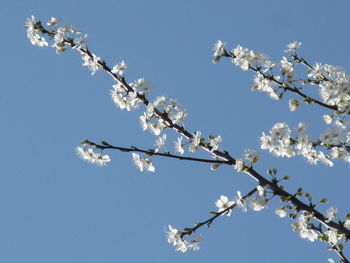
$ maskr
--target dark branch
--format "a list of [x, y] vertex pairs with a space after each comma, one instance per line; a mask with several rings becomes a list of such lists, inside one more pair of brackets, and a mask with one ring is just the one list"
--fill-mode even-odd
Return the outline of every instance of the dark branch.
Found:
[[132, 146], [128, 148], [116, 146], [113, 146], [106, 142], [101, 142], [101, 144], [97, 144], [88, 140], [81, 141], [83, 145], [84, 144], [89, 145], [97, 148], [102, 150], [107, 149], [113, 149], [118, 150], [122, 152], [138, 152], [143, 153], [150, 156], [160, 156], [164, 157], [177, 159], [181, 160], [185, 160], [199, 162], [207, 163], [220, 164], [228, 164], [228, 162], [227, 161], [219, 160], [215, 160], [199, 158], [190, 157], [165, 153], [156, 152], [153, 150], [147, 150], [141, 149], [137, 147]]

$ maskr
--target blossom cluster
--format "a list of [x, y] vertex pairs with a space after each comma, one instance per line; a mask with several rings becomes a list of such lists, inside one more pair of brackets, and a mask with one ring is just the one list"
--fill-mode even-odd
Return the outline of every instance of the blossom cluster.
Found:
[[169, 230], [167, 233], [167, 240], [168, 242], [176, 247], [176, 251], [180, 251], [184, 253], [190, 249], [194, 250], [198, 250], [199, 248], [199, 242], [201, 241], [201, 237], [197, 235], [196, 236], [195, 235], [193, 240], [189, 242], [189, 241], [183, 239], [182, 234], [182, 232], [172, 227], [172, 225], [168, 225]]
[[235, 65], [239, 66], [242, 70], [246, 71], [247, 70], [251, 67], [262, 67], [266, 70], [268, 70], [272, 69], [275, 65], [270, 61], [266, 55], [260, 52], [256, 51], [250, 50], [239, 45], [230, 52], [233, 56], [232, 61]]
[[314, 216], [310, 213], [306, 211], [302, 211], [298, 218], [296, 222], [292, 224], [294, 232], [295, 231], [299, 231], [300, 237], [304, 239], [308, 239], [309, 241], [313, 242], [317, 239], [320, 239], [324, 241], [329, 243], [330, 245], [335, 246], [343, 237], [344, 239], [344, 235], [340, 234], [338, 234], [335, 230], [331, 229], [328, 229], [323, 233], [318, 234], [313, 225], [311, 221], [313, 217]]
[[95, 153], [93, 149], [91, 148], [84, 149], [83, 147], [77, 147], [76, 150], [76, 152], [81, 158], [82, 159], [88, 162], [95, 164], [99, 166], [103, 166], [107, 165], [107, 163], [111, 161], [109, 155], [103, 155], [100, 153]]
[[28, 18], [25, 24], [28, 39], [31, 41], [32, 45], [36, 45], [40, 47], [48, 46], [48, 42], [45, 39], [45, 38], [40, 35], [40, 31], [39, 29], [41, 26], [41, 22], [36, 20], [34, 16], [31, 16], [31, 18]]
[[113, 88], [110, 92], [113, 101], [116, 105], [116, 106], [122, 110], [127, 109], [125, 110], [130, 111], [138, 108], [140, 102], [141, 102], [136, 91], [128, 91], [124, 85], [120, 83], [118, 83], [112, 86]]
[[[267, 93], [269, 97], [275, 100], [279, 100], [280, 98], [277, 92], [277, 88], [276, 90], [277, 85], [275, 82], [270, 79], [266, 78], [262, 73], [258, 72], [257, 72], [255, 77], [254, 79], [254, 83], [252, 87], [253, 92], [254, 91], [256, 90], [261, 91]], [[279, 80], [279, 76], [274, 76], [274, 80]]]
[[[56, 53], [59, 54], [63, 53], [67, 48], [74, 48], [78, 49], [82, 48], [86, 48], [87, 35], [82, 35], [82, 32], [74, 27], [69, 25], [65, 25], [58, 27], [59, 19], [53, 17], [46, 23], [51, 30], [49, 33], [53, 40], [52, 47], [56, 48]], [[27, 35], [33, 45], [36, 45], [41, 47], [48, 46], [48, 42], [45, 39], [41, 34], [45, 31], [42, 25], [40, 20], [36, 20], [34, 16], [31, 16], [31, 18], [27, 20], [25, 26], [27, 30]]]
[[[289, 43], [285, 52], [290, 53], [288, 58], [283, 56], [279, 64], [281, 76], [273, 74], [272, 71], [277, 65], [269, 60], [266, 55], [259, 52], [250, 50], [239, 45], [229, 53], [225, 49], [226, 42], [218, 41], [214, 46], [214, 60], [217, 62], [221, 56], [231, 57], [233, 63], [238, 66], [243, 70], [251, 70], [255, 72], [254, 83], [251, 90], [257, 90], [265, 92], [273, 99], [278, 100], [282, 98], [285, 91], [289, 90], [299, 94], [305, 84], [318, 85], [321, 99], [318, 104], [330, 107], [335, 106], [337, 110], [332, 114], [327, 114], [323, 116], [327, 124], [333, 124], [335, 128], [327, 130], [319, 136], [318, 141], [313, 142], [310, 135], [304, 134], [298, 126], [297, 130], [301, 133], [293, 140], [290, 136], [291, 131], [285, 123], [277, 123], [270, 131], [270, 135], [263, 134], [261, 138], [261, 148], [268, 150], [277, 156], [287, 157], [291, 157], [297, 154], [303, 156], [312, 164], [317, 164], [319, 161], [330, 166], [334, 165], [331, 159], [342, 159], [350, 163], [350, 122], [345, 119], [346, 115], [350, 113], [350, 77], [339, 67], [326, 64], [317, 63], [313, 66], [309, 65], [304, 59], [298, 57], [296, 53], [301, 44], [300, 42], [296, 41]], [[289, 107], [291, 111], [294, 111], [300, 106], [302, 102], [311, 103], [317, 100], [303, 95], [303, 100], [298, 100], [293, 98], [289, 100]], [[297, 64], [304, 64], [307, 69], [306, 78], [293, 79], [296, 73], [295, 68]], [[322, 146], [331, 152], [328, 155], [321, 151], [316, 149], [316, 146]], [[242, 162], [238, 162], [238, 169], [242, 167]], [[298, 82], [301, 86], [297, 86]]]
[[[160, 96], [155, 99], [153, 103], [148, 104], [145, 112], [140, 117], [140, 123], [143, 130], [148, 130], [152, 131], [156, 135], [158, 135], [170, 125], [174, 124], [183, 125], [185, 119], [188, 113], [179, 105], [175, 99], [168, 98], [163, 96]], [[160, 118], [159, 114], [163, 114], [164, 118]]]
[[227, 196], [221, 195], [220, 197], [215, 203], [218, 209], [217, 213], [222, 213], [221, 216], [225, 215], [230, 216], [232, 213], [232, 209], [235, 205], [236, 206], [242, 209], [243, 212], [247, 212], [247, 203], [249, 203], [250, 208], [254, 211], [259, 211], [263, 210], [266, 206], [268, 201], [265, 190], [262, 186], [258, 185], [256, 189], [257, 189], [257, 192], [256, 196], [250, 196], [243, 198], [241, 192], [237, 190], [237, 195], [234, 199], [230, 201]]
[[350, 78], [340, 67], [332, 65], [326, 64], [316, 63], [310, 71], [308, 75], [314, 81], [310, 83], [314, 85], [317, 84], [320, 88], [319, 92], [323, 102], [328, 104], [337, 106], [339, 112], [345, 114], [350, 114]]
[[135, 165], [141, 172], [145, 170], [145, 171], [154, 172], [155, 170], [155, 168], [149, 159], [142, 157], [138, 154], [134, 153], [132, 153], [133, 160]]
[[317, 239], [318, 235], [312, 228], [312, 225], [311, 220], [313, 217], [313, 215], [305, 211], [303, 211], [299, 216], [297, 221], [292, 225], [294, 231], [299, 231], [300, 233], [300, 237], [304, 239], [307, 239], [313, 242], [314, 241]]
[[258, 161], [260, 157], [258, 152], [256, 150], [252, 149], [246, 149], [243, 158], [240, 158], [236, 159], [236, 164], [235, 162], [234, 169], [238, 172], [239, 172], [243, 171], [245, 167], [252, 167], [252, 165]]
[[98, 71], [100, 67], [99, 63], [100, 61], [100, 57], [98, 57], [94, 54], [91, 55], [91, 56], [83, 52], [81, 53], [82, 55], [83, 62], [82, 66], [87, 66], [90, 71], [91, 71], [91, 75], [93, 75]]
[[[299, 123], [296, 130], [300, 134], [293, 139], [291, 136], [291, 131], [286, 123], [276, 123], [270, 130], [270, 135], [266, 135], [264, 132], [260, 139], [261, 143], [261, 149], [267, 150], [275, 155], [279, 157], [292, 157], [296, 154], [305, 157], [310, 164], [317, 164], [319, 161], [329, 166], [333, 166], [331, 159], [342, 159], [350, 163], [350, 155], [347, 146], [350, 141], [350, 134], [349, 129], [343, 125], [345, 123], [338, 120], [338, 124], [342, 125], [335, 130], [328, 129], [320, 135], [318, 141], [314, 142], [312, 141], [311, 136], [304, 133], [306, 126], [304, 123]], [[316, 149], [317, 146], [323, 146], [330, 150], [330, 154], [328, 155], [321, 151]]]

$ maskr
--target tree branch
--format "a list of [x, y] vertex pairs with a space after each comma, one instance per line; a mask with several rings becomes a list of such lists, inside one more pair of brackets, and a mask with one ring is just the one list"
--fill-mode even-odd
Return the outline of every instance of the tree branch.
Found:
[[128, 148], [116, 146], [113, 146], [106, 142], [101, 142], [101, 144], [97, 144], [88, 140], [81, 141], [83, 145], [84, 144], [89, 145], [97, 148], [102, 150], [107, 149], [113, 149], [118, 150], [122, 152], [138, 152], [143, 153], [150, 156], [160, 156], [164, 157], [177, 159], [181, 160], [185, 160], [199, 162], [205, 163], [220, 164], [228, 164], [228, 162], [227, 161], [219, 160], [215, 160], [199, 158], [190, 157], [165, 153], [156, 152], [153, 150], [146, 150], [138, 148], [139, 147], [132, 146]]
[[[301, 89], [294, 86], [295, 85], [291, 86], [287, 83], [285, 83], [275, 79], [273, 75], [265, 74], [267, 73], [262, 72], [260, 68], [256, 67], [249, 66], [249, 69], [255, 72], [257, 72], [261, 74], [264, 78], [269, 80], [273, 82], [277, 85], [284, 90], [287, 90], [297, 94], [302, 97], [308, 102], [312, 102], [326, 108], [336, 111], [338, 111], [338, 107], [333, 105], [326, 104], [321, 101], [311, 97], [301, 92]], [[223, 56], [223, 57], [227, 57], [233, 59], [237, 57], [231, 52], [227, 52], [225, 49]], [[308, 66], [312, 68], [310, 65]]]

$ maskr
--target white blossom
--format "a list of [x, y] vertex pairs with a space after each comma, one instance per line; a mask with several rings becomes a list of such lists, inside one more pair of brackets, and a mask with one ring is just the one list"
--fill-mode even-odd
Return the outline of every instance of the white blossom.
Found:
[[252, 149], [246, 149], [245, 151], [244, 158], [250, 162], [252, 163], [256, 163], [259, 159], [260, 158], [259, 154], [256, 150]]
[[214, 48], [214, 56], [213, 60], [212, 60], [214, 64], [218, 63], [222, 55], [224, 55], [225, 50], [224, 48], [226, 44], [226, 43], [223, 42], [219, 40], [215, 43], [213, 50]]
[[268, 71], [273, 69], [276, 65], [276, 64], [269, 60], [266, 60], [264, 64], [263, 63], [263, 67], [266, 68], [262, 71], [265, 73], [268, 72]]
[[273, 149], [273, 144], [272, 137], [267, 135], [266, 136], [264, 132], [261, 133], [263, 134], [260, 138], [261, 145], [261, 149], [266, 150], [272, 151]]
[[167, 233], [167, 237], [168, 243], [173, 244], [175, 244], [176, 246], [177, 242], [181, 239], [181, 232], [180, 232], [176, 229], [171, 226], [173, 225], [168, 225], [169, 231]]
[[263, 187], [260, 185], [259, 184], [256, 188], [258, 193], [258, 196], [264, 196], [265, 195], [265, 191], [264, 187]]
[[199, 243], [201, 240], [200, 236], [195, 236], [193, 240], [189, 242], [188, 241], [183, 239], [181, 236], [182, 233], [178, 230], [172, 227], [172, 225], [168, 225], [169, 230], [167, 233], [167, 240], [168, 242], [176, 247], [176, 251], [179, 251], [183, 253], [190, 249], [194, 250], [198, 250], [199, 248]]
[[299, 106], [299, 101], [294, 99], [290, 99], [292, 100], [289, 100], [289, 107], [290, 111], [295, 111]]
[[148, 91], [153, 88], [151, 84], [143, 78], [138, 78], [138, 79], [133, 82], [134, 83], [129, 83], [130, 86], [134, 88], [134, 90], [141, 94], [145, 94]]
[[286, 123], [276, 123], [270, 130], [270, 135], [272, 136], [265, 135], [265, 133], [260, 137], [261, 145], [261, 149], [265, 149], [277, 156], [280, 157], [286, 157], [290, 158], [290, 157], [294, 156], [295, 153], [291, 144], [290, 135], [291, 131]]
[[247, 209], [245, 200], [243, 199], [240, 191], [237, 191], [237, 195], [234, 199], [234, 200], [236, 203], [237, 207], [240, 207], [241, 208], [243, 212], [247, 212]]
[[266, 206], [267, 202], [266, 199], [262, 198], [258, 198], [250, 197], [249, 200], [249, 204], [252, 210], [258, 212], [256, 211], [260, 211], [263, 210]]
[[127, 68], [127, 64], [122, 60], [122, 61], [113, 67], [111, 71], [112, 73], [117, 74], [121, 76], [125, 75], [124, 74], [125, 69]]
[[336, 66], [332, 65], [316, 63], [313, 67], [311, 72], [308, 75], [308, 77], [312, 78], [319, 82], [319, 92], [323, 102], [327, 104], [337, 106], [339, 112], [347, 114], [350, 109], [350, 77], [340, 68]]
[[317, 151], [317, 156], [318, 160], [325, 164], [326, 165], [330, 167], [331, 167], [335, 164], [329, 159], [329, 157], [325, 155], [322, 151]]
[[43, 37], [39, 35], [39, 32], [36, 27], [39, 23], [39, 21], [36, 21], [34, 16], [31, 16], [31, 18], [28, 18], [25, 24], [28, 39], [31, 41], [32, 45], [36, 45], [40, 47], [48, 46], [48, 42]]
[[160, 135], [161, 131], [165, 128], [165, 125], [160, 122], [152, 122], [152, 118], [153, 120], [155, 116], [154, 109], [155, 111], [155, 107], [154, 104], [150, 103], [149, 103], [146, 110], [140, 118], [140, 123], [144, 131], [148, 129], [152, 132], [157, 136]]
[[138, 97], [136, 92], [127, 92], [126, 89], [123, 84], [119, 83], [112, 86], [113, 88], [110, 92], [113, 101], [116, 105], [116, 106], [122, 110], [126, 109], [128, 111], [134, 110], [138, 108], [140, 101]]
[[241, 47], [243, 46], [238, 45], [236, 48], [231, 51], [235, 57], [233, 59], [233, 63], [240, 67], [241, 67], [241, 69], [245, 71], [249, 69], [250, 63], [250, 53], [249, 49], [245, 48]]
[[346, 227], [346, 228], [350, 229], [350, 220], [348, 217], [344, 222], [344, 227]]
[[332, 116], [330, 115], [323, 115], [323, 118], [326, 124], [331, 124], [332, 122]]
[[291, 131], [286, 123], [277, 123], [271, 128], [270, 133], [273, 140], [278, 139], [285, 139], [283, 138], [289, 139]]
[[289, 78], [294, 76], [294, 68], [293, 64], [289, 61], [288, 61], [286, 57], [283, 57], [281, 61], [281, 74], [283, 75], [287, 74]]
[[340, 128], [338, 129], [342, 131], [346, 130], [349, 130], [350, 126], [350, 122], [346, 120], [344, 120], [337, 118], [335, 122], [334, 123], [337, 128]]
[[111, 161], [109, 156], [108, 155], [96, 154], [96, 164], [99, 166], [105, 166], [106, 164], [107, 163]]
[[317, 239], [318, 235], [317, 234], [311, 227], [310, 219], [311, 220], [312, 219], [312, 215], [309, 213], [305, 211], [303, 211], [299, 216], [297, 222], [296, 222], [292, 225], [294, 231], [300, 231], [300, 236], [301, 238], [311, 240], [309, 241], [313, 242]]
[[308, 239], [309, 241], [314, 242], [317, 238], [318, 236], [316, 232], [315, 231], [311, 229], [305, 229], [307, 228], [300, 230], [300, 237], [304, 239]]
[[328, 239], [328, 243], [334, 246], [335, 245], [337, 244], [338, 240], [342, 239], [341, 238], [341, 236], [338, 236], [337, 232], [333, 230], [327, 230], [324, 234], [326, 235]]
[[300, 121], [297, 125], [297, 126], [295, 130], [301, 133], [302, 133], [306, 130], [307, 126], [305, 123], [301, 122]]
[[77, 147], [76, 149], [76, 153], [84, 160], [97, 165], [99, 166], [103, 166], [107, 165], [107, 163], [111, 161], [109, 156], [107, 155], [103, 155], [99, 153], [95, 153], [92, 148], [85, 149], [81, 147]]
[[261, 73], [257, 72], [255, 77], [254, 80], [254, 85], [252, 86], [252, 90], [257, 90], [265, 92], [273, 99], [275, 100], [279, 100], [279, 97], [273, 88], [276, 85], [272, 81], [264, 77]]
[[301, 134], [297, 136], [296, 141], [295, 147], [298, 151], [298, 154], [305, 156], [303, 157], [309, 156], [310, 152], [311, 154], [313, 150], [312, 142], [310, 138], [310, 136], [302, 134]]
[[182, 154], [180, 155], [184, 154], [184, 150], [182, 142], [183, 137], [178, 137], [176, 141], [174, 143], [174, 147], [176, 152]]
[[301, 42], [296, 41], [289, 43], [287, 46], [287, 50], [284, 51], [286, 52], [296, 52], [297, 49], [300, 48], [301, 44]]
[[50, 17], [52, 18], [47, 22], [47, 25], [52, 27], [57, 25], [59, 21], [60, 20], [54, 17]]
[[145, 170], [150, 172], [154, 172], [155, 170], [155, 168], [149, 159], [141, 157], [139, 154], [133, 153], [132, 154], [132, 155], [134, 163], [136, 166], [141, 172]]
[[219, 147], [223, 140], [221, 136], [216, 136], [209, 139], [209, 145], [212, 147], [211, 152], [212, 152], [216, 151]]
[[337, 145], [341, 143], [340, 132], [335, 130], [327, 129], [327, 131], [320, 135], [319, 139], [321, 140], [321, 145]]
[[235, 166], [234, 164], [234, 168], [237, 172], [241, 172], [242, 171], [244, 167], [244, 163], [242, 159], [236, 159]]
[[327, 218], [326, 222], [328, 223], [334, 219], [332, 218], [335, 218], [338, 211], [339, 210], [335, 207], [331, 207], [326, 211], [325, 216]]
[[166, 147], [165, 143], [166, 145], [166, 138], [167, 138], [166, 134], [163, 134], [162, 136], [157, 139], [156, 140], [155, 145], [156, 147], [155, 152], [159, 152], [161, 149], [165, 149], [163, 150], [167, 151]]
[[193, 139], [192, 137], [191, 142], [189, 149], [189, 151], [194, 152], [196, 152], [198, 149], [200, 145], [201, 139], [201, 133], [200, 131], [196, 131], [193, 135]]
[[66, 34], [70, 31], [68, 25], [64, 25], [64, 26], [58, 28], [55, 35], [54, 36], [53, 40], [54, 42], [51, 46], [56, 48], [56, 53], [59, 54], [63, 53], [64, 52], [66, 48], [65, 46], [65, 42]]
[[98, 62], [100, 61], [100, 57], [98, 57], [94, 54], [92, 54], [92, 59], [88, 54], [84, 53], [80, 53], [82, 54], [83, 64], [81, 65], [86, 66], [87, 66], [90, 71], [91, 71], [91, 75], [94, 75], [98, 70], [100, 66], [99, 66]]
[[86, 34], [84, 35], [79, 37], [75, 37], [73, 40], [74, 44], [75, 44], [74, 48], [79, 49], [86, 49], [86, 44], [88, 35]]
[[[218, 208], [218, 213], [219, 213], [227, 209], [236, 203], [234, 202], [236, 201], [229, 201], [227, 197], [228, 196], [221, 195], [219, 199], [215, 202], [215, 204], [219, 209]], [[232, 209], [227, 210], [222, 216], [225, 215], [230, 216], [232, 212]]]
[[281, 218], [283, 218], [287, 216], [287, 215], [286, 211], [284, 207], [280, 207], [282, 208], [277, 208], [275, 211], [276, 214]]

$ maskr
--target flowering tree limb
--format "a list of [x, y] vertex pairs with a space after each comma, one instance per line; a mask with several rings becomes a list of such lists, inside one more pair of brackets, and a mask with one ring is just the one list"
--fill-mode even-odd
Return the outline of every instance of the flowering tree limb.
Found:
[[[175, 100], [159, 96], [153, 103], [146, 98], [151, 85], [141, 78], [129, 84], [124, 77], [124, 72], [127, 66], [123, 61], [111, 68], [106, 62], [91, 52], [86, 45], [86, 35], [81, 37], [81, 33], [69, 26], [58, 27], [57, 19], [53, 18], [46, 24], [52, 29], [46, 29], [33, 17], [26, 22], [28, 37], [33, 44], [41, 47], [49, 45], [41, 34], [47, 34], [53, 41], [52, 45], [59, 54], [70, 48], [76, 50], [82, 55], [83, 65], [88, 67], [93, 75], [100, 69], [108, 73], [117, 83], [111, 92], [112, 99], [119, 108], [129, 111], [137, 108], [139, 104], [145, 104], [146, 110], [140, 118], [143, 130], [149, 130], [158, 136], [167, 129], [172, 129], [180, 135], [175, 143], [177, 153], [184, 154], [183, 145], [189, 145], [189, 151], [193, 152], [202, 149], [216, 159], [210, 160], [177, 155], [160, 151], [165, 146], [166, 134], [158, 138], [156, 150], [145, 150], [135, 147], [125, 148], [111, 145], [105, 142], [98, 144], [85, 140], [77, 150], [82, 158], [102, 166], [111, 161], [109, 155], [95, 154], [92, 148], [84, 149], [87, 145], [101, 150], [114, 149], [124, 152], [132, 152], [134, 162], [140, 170], [156, 171], [149, 159], [133, 152], [139, 152], [149, 156], [157, 156], [208, 163], [231, 166], [238, 172], [242, 172], [254, 179], [259, 185], [243, 197], [239, 191], [234, 202], [223, 196], [214, 204], [219, 208], [219, 212], [212, 212], [212, 217], [181, 232], [169, 225], [168, 241], [177, 247], [177, 250], [184, 252], [190, 249], [197, 250], [199, 239], [196, 235], [190, 243], [182, 238], [188, 236], [204, 225], [209, 225], [220, 215], [230, 215], [233, 208], [239, 206], [246, 210], [245, 202], [249, 202], [253, 211], [260, 211], [272, 197], [277, 196], [286, 204], [275, 212], [281, 217], [286, 216], [288, 210], [291, 219], [297, 219], [293, 226], [294, 230], [300, 232], [301, 237], [313, 241], [317, 239], [329, 243], [343, 262], [348, 262], [343, 253], [343, 246], [350, 238], [350, 214], [343, 220], [335, 220], [337, 210], [331, 207], [325, 215], [316, 209], [317, 205], [328, 202], [325, 198], [315, 203], [310, 194], [305, 192], [300, 187], [295, 194], [286, 191], [279, 182], [288, 178], [276, 179], [276, 169], [270, 169], [271, 180], [265, 177], [253, 168], [259, 157], [255, 151], [247, 151], [244, 159], [234, 157], [221, 148], [222, 136], [209, 136], [205, 140], [199, 130], [193, 133], [186, 129], [183, 123], [187, 113]], [[221, 57], [230, 57], [233, 62], [244, 70], [249, 69], [257, 73], [253, 89], [264, 91], [273, 99], [281, 99], [286, 91], [290, 91], [302, 97], [305, 103], [313, 103], [336, 112], [323, 116], [326, 123], [336, 125], [336, 130], [330, 130], [320, 135], [319, 141], [312, 141], [310, 136], [304, 134], [305, 125], [301, 123], [297, 129], [299, 135], [294, 139], [290, 136], [291, 131], [286, 123], [277, 123], [270, 131], [270, 135], [263, 134], [261, 138], [261, 148], [266, 149], [278, 156], [291, 157], [297, 153], [305, 157], [310, 163], [315, 164], [320, 161], [328, 165], [333, 165], [332, 159], [343, 159], [350, 163], [349, 147], [350, 135], [348, 124], [344, 119], [350, 112], [350, 79], [344, 72], [333, 66], [319, 64], [312, 66], [304, 59], [297, 56], [296, 49], [301, 45], [298, 41], [288, 45], [288, 52], [293, 52], [290, 56], [295, 63], [306, 65], [309, 71], [307, 79], [298, 80], [294, 79], [294, 64], [285, 57], [281, 60], [281, 77], [273, 74], [272, 70], [276, 65], [259, 52], [251, 51], [240, 46], [229, 52], [225, 50], [223, 42], [219, 41], [215, 44], [213, 62], [217, 63]], [[303, 84], [319, 85], [321, 89], [321, 100], [309, 96], [302, 92], [302, 87], [295, 84], [299, 82]], [[329, 156], [315, 149], [316, 146], [323, 146], [332, 151]], [[300, 102], [296, 100], [290, 100], [289, 107], [293, 111], [298, 107]], [[314, 221], [318, 222], [320, 226], [315, 226]], [[251, 197], [256, 191], [258, 196]], [[302, 196], [307, 201], [301, 201]], [[184, 138], [187, 142], [183, 143]]]
[[154, 150], [146, 150], [138, 148], [139, 147], [132, 146], [128, 148], [117, 146], [113, 146], [110, 144], [104, 141], [101, 142], [101, 144], [97, 144], [91, 141], [87, 140], [83, 140], [81, 143], [85, 145], [91, 146], [101, 150], [110, 149], [118, 150], [122, 152], [137, 152], [146, 154], [148, 156], [159, 156], [177, 159], [180, 160], [185, 160], [198, 162], [216, 164], [225, 164], [228, 162], [221, 160], [216, 160], [200, 158], [191, 157], [179, 155], [173, 155], [175, 154], [157, 152]]

